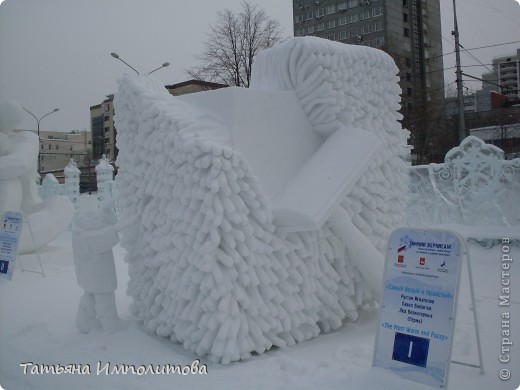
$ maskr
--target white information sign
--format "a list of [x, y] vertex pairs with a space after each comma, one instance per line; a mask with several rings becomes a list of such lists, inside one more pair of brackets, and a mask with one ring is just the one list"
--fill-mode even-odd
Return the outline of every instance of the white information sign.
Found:
[[457, 234], [448, 231], [405, 229], [398, 229], [390, 236], [385, 268], [383, 296], [381, 303], [379, 324], [375, 347], [373, 366], [385, 368], [406, 379], [438, 388], [446, 388], [450, 361], [460, 270], [463, 242]]
[[14, 262], [17, 256], [19, 239], [22, 227], [23, 217], [21, 212], [7, 211], [2, 215], [0, 227], [0, 276], [11, 280], [14, 266]]

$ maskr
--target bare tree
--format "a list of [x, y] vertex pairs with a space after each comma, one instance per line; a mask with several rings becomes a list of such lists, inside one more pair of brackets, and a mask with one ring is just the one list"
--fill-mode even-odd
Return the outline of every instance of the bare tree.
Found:
[[514, 152], [514, 138], [518, 131], [519, 125], [518, 119], [517, 119], [512, 115], [500, 115], [497, 119], [495, 124], [496, 128], [494, 135], [495, 142], [506, 154]]
[[198, 57], [202, 65], [185, 70], [194, 79], [223, 83], [229, 85], [249, 87], [251, 78], [252, 64], [259, 51], [273, 46], [282, 40], [281, 35], [281, 28], [279, 22], [269, 17], [264, 10], [243, 0], [239, 14], [227, 9], [218, 13], [217, 20], [214, 25], [210, 26], [210, 32], [202, 55]]

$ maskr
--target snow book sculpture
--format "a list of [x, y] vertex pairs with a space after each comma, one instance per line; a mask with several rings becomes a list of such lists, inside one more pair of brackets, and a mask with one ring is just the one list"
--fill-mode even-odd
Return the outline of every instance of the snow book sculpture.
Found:
[[227, 363], [260, 354], [274, 346], [289, 346], [341, 326], [345, 319], [357, 320], [359, 307], [377, 298], [383, 271], [383, 250], [391, 230], [403, 222], [407, 181], [405, 156], [407, 133], [400, 127], [398, 70], [391, 58], [382, 51], [360, 46], [350, 46], [316, 38], [295, 38], [259, 54], [254, 66], [252, 88], [228, 88], [174, 98], [154, 78], [130, 75], [121, 78], [115, 100], [118, 133], [120, 202], [123, 217], [135, 215], [139, 221], [122, 236], [130, 275], [128, 294], [134, 299], [130, 309], [149, 331], [181, 343], [187, 349], [214, 362]]

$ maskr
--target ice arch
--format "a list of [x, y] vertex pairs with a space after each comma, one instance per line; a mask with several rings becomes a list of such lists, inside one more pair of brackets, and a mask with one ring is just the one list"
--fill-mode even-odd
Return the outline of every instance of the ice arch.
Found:
[[340, 326], [345, 319], [356, 320], [360, 306], [375, 298], [382, 269], [381, 254], [390, 230], [402, 222], [407, 184], [405, 171], [406, 135], [398, 123], [399, 93], [395, 65], [389, 56], [376, 49], [345, 45], [314, 38], [296, 38], [262, 53], [256, 60], [251, 90], [231, 88], [179, 98], [173, 97], [153, 78], [126, 75], [121, 79], [115, 101], [118, 132], [120, 203], [124, 216], [138, 215], [139, 221], [124, 237], [130, 276], [128, 292], [133, 299], [131, 310], [149, 331], [182, 343], [185, 348], [218, 363], [229, 363], [278, 346], [289, 346]]

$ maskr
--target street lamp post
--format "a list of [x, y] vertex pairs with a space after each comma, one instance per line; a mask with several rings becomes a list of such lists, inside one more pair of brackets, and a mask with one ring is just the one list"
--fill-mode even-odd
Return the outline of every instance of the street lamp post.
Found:
[[154, 72], [165, 67], [169, 66], [171, 64], [168, 62], [163, 63], [160, 67], [159, 67], [147, 73], [147, 75], [149, 75]]
[[117, 53], [113, 52], [112, 51], [111, 56], [114, 58], [119, 60], [136, 72], [139, 76], [139, 72], [133, 67], [125, 61], [122, 59], [120, 57]]
[[[56, 108], [50, 112], [41, 116], [42, 117], [38, 118], [34, 114], [24, 107], [21, 107], [32, 116], [33, 116], [37, 123], [37, 133], [39, 142], [38, 145], [38, 173], [40, 176], [41, 170], [41, 147], [40, 142], [41, 144], [40, 133], [40, 123], [43, 118], [50, 115], [55, 112], [59, 111], [59, 108]], [[41, 176], [40, 178], [40, 183], [41, 181]]]
[[[133, 67], [128, 63], [121, 58], [120, 57], [117, 53], [113, 52], [111, 53], [110, 53], [112, 57], [119, 60], [134, 71], [139, 75], [139, 72]], [[169, 66], [170, 64], [169, 62], [165, 62], [160, 66], [147, 73], [147, 75], [148, 75], [158, 70]]]

